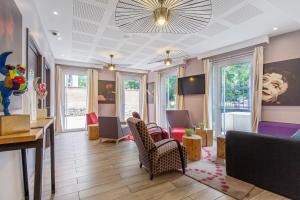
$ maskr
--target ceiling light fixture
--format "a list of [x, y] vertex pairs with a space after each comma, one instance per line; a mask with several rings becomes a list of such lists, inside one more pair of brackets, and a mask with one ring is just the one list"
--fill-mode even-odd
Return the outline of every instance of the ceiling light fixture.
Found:
[[204, 29], [209, 23], [212, 16], [212, 7], [211, 0], [149, 0], [145, 1], [127, 0], [118, 0], [117, 7], [115, 13], [115, 20], [116, 24], [122, 31], [130, 33], [170, 33], [185, 34], [196, 33]]
[[56, 11], [53, 11], [54, 16], [55, 15], [56, 15], [60, 14]]
[[58, 40], [62, 40], [62, 37], [58, 37]]
[[116, 67], [113, 63], [112, 61], [114, 57], [115, 56], [111, 54], [110, 57], [111, 61], [112, 62], [107, 65], [109, 70], [112, 71], [113, 71], [117, 68]]
[[167, 57], [164, 61], [164, 64], [168, 66], [170, 66], [172, 63], [172, 59], [170, 57], [170, 51], [168, 50], [166, 51]]
[[273, 30], [273, 31], [277, 31], [278, 29], [278, 27], [274, 27]]

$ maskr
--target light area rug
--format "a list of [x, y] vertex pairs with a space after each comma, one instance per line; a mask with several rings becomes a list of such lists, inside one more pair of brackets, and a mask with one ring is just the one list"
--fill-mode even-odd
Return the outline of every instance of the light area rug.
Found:
[[216, 151], [214, 148], [206, 147], [202, 149], [202, 158], [200, 161], [190, 162], [189, 161], [186, 173], [187, 176], [219, 191], [236, 199], [243, 199], [253, 190], [255, 186], [251, 184], [247, 183], [226, 175], [225, 160], [216, 158]]

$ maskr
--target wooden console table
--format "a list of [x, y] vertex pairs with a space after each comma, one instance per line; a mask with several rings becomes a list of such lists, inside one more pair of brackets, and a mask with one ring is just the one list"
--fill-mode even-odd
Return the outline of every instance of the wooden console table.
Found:
[[29, 192], [28, 179], [27, 164], [26, 149], [32, 148], [36, 149], [35, 158], [35, 171], [34, 194], [34, 200], [41, 200], [42, 196], [42, 183], [43, 163], [43, 159], [45, 143], [45, 139], [47, 134], [47, 129], [49, 129], [51, 148], [51, 188], [52, 194], [55, 193], [55, 162], [54, 139], [54, 118], [50, 118], [46, 119], [41, 119], [31, 122], [30, 126], [31, 130], [28, 132], [21, 133], [4, 136], [0, 136], [0, 152], [8, 151], [21, 150], [22, 159], [23, 177], [24, 186], [25, 200], [29, 200]]
[[42, 174], [43, 154], [44, 142], [43, 137], [44, 131], [41, 127], [37, 129], [32, 129], [28, 132], [21, 133], [4, 136], [0, 136], [0, 152], [9, 151], [21, 150], [22, 156], [23, 174], [25, 197], [26, 200], [29, 200], [28, 179], [27, 169], [26, 154], [26, 149], [31, 148], [36, 148], [35, 161], [35, 172], [34, 195], [34, 200], [40, 200], [42, 192]]

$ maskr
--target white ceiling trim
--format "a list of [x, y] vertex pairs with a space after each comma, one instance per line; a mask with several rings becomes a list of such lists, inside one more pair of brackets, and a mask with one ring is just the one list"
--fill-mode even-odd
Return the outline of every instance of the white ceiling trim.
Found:
[[231, 45], [217, 49], [201, 54], [196, 57], [199, 59], [201, 59], [215, 56], [233, 51], [234, 51], [261, 44], [269, 44], [269, 40], [270, 41], [268, 36], [261, 36], [263, 37], [259, 37], [242, 42]]
[[56, 59], [55, 62], [58, 65], [64, 65], [78, 67], [90, 68], [103, 69], [103, 66], [95, 64], [88, 63], [75, 61], [65, 60], [60, 59]]

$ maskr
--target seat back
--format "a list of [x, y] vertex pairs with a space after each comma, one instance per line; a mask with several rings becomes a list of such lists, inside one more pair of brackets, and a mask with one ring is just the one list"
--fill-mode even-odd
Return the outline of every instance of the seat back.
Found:
[[141, 119], [140, 114], [137, 112], [132, 112], [132, 117], [139, 119]]
[[155, 145], [152, 140], [148, 132], [146, 125], [142, 120], [131, 117], [132, 118], [127, 119], [127, 122], [131, 131], [132, 136], [133, 134], [134, 140], [138, 148], [140, 158], [140, 162], [142, 162], [146, 167], [150, 167], [149, 151], [154, 148], [155, 148]]
[[86, 114], [86, 119], [87, 125], [98, 124], [98, 118], [95, 112], [91, 112], [91, 113]]
[[171, 128], [193, 128], [193, 126], [190, 119], [189, 114], [190, 113], [186, 110], [168, 110], [166, 111], [167, 119], [168, 123]]
[[113, 116], [100, 116], [99, 119], [99, 129], [101, 138], [118, 139], [123, 136], [121, 128], [121, 125], [119, 117]]

